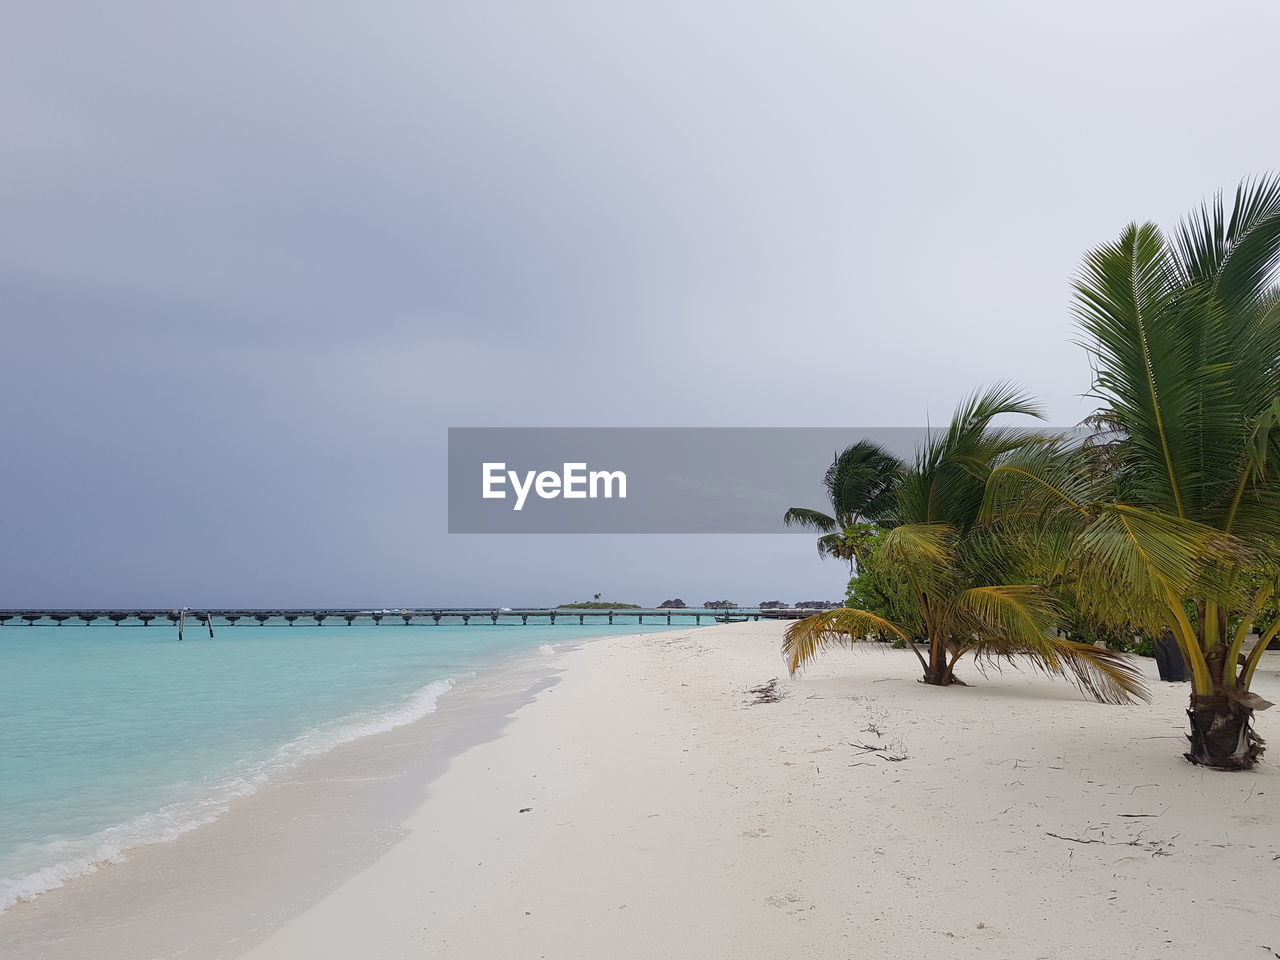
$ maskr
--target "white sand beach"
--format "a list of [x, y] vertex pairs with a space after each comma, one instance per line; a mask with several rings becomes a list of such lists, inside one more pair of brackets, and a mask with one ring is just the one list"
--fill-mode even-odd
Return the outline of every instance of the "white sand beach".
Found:
[[[969, 687], [931, 688], [916, 682], [918, 665], [907, 651], [882, 648], [822, 658], [799, 679], [785, 678], [778, 650], [783, 624], [762, 622], [591, 641], [552, 657], [558, 676], [511, 713], [500, 734], [455, 755], [381, 854], [284, 922], [261, 925], [238, 943], [191, 942], [182, 951], [131, 956], [242, 956], [249, 960], [434, 957], [482, 958], [949, 957], [1010, 958], [1236, 956], [1280, 956], [1280, 908], [1268, 893], [1280, 871], [1280, 777], [1272, 757], [1251, 774], [1208, 773], [1181, 760], [1186, 686], [1153, 682], [1153, 704], [1114, 708], [1084, 700], [1070, 684], [1011, 669], [983, 678], [968, 666]], [[271, 863], [270, 839], [232, 865], [247, 878]], [[1257, 690], [1280, 700], [1279, 657], [1269, 653]], [[749, 690], [775, 679], [782, 699], [758, 704]], [[183, 929], [180, 911], [161, 921]]]
[[[246, 955], [254, 960], [312, 957], [860, 957], [1156, 958], [1280, 953], [1280, 906], [1248, 893], [1270, 887], [1280, 868], [1280, 777], [1273, 763], [1245, 776], [1206, 772], [1180, 760], [1185, 685], [1155, 684], [1152, 706], [1107, 707], [1084, 700], [1065, 682], [1008, 670], [966, 687], [925, 688], [908, 651], [878, 650], [826, 658], [798, 680], [781, 680], [781, 702], [754, 704], [748, 690], [779, 676], [779, 623], [755, 623], [591, 642], [565, 656], [562, 680], [520, 711], [504, 735], [457, 758], [409, 822], [409, 835], [374, 865]], [[1277, 693], [1274, 658], [1261, 692]]]

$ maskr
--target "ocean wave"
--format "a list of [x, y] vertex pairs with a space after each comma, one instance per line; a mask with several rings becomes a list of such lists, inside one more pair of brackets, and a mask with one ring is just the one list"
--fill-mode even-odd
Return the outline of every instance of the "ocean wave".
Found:
[[54, 840], [38, 846], [22, 859], [47, 864], [40, 869], [0, 879], [0, 911], [63, 885], [69, 880], [96, 872], [102, 865], [124, 861], [129, 848], [169, 842], [220, 817], [236, 799], [254, 793], [262, 784], [297, 765], [307, 757], [322, 754], [340, 745], [401, 727], [434, 713], [440, 696], [454, 684], [448, 679], [431, 682], [388, 709], [348, 716], [332, 724], [316, 728], [281, 746], [270, 758], [250, 764], [211, 783], [202, 796], [173, 802], [84, 838]]

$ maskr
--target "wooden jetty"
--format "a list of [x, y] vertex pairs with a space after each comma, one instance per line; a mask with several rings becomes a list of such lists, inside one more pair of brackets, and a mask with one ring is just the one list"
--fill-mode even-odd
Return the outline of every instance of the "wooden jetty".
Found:
[[181, 631], [189, 618], [206, 625], [212, 637], [215, 621], [232, 627], [241, 621], [263, 624], [284, 622], [291, 626], [300, 621], [318, 626], [330, 621], [342, 621], [348, 626], [357, 621], [370, 621], [378, 626], [386, 622], [407, 625], [437, 625], [443, 622], [491, 624], [574, 623], [598, 622], [602, 617], [609, 623], [702, 623], [703, 619], [722, 622], [739, 622], [764, 619], [798, 619], [818, 611], [792, 608], [758, 610], [753, 608], [627, 608], [605, 609], [543, 608], [440, 608], [360, 609], [245, 609], [181, 608], [169, 610], [145, 609], [90, 609], [0, 610], [0, 627], [10, 624], [63, 626], [68, 620], [88, 625], [98, 621], [148, 626], [155, 620], [167, 620]]

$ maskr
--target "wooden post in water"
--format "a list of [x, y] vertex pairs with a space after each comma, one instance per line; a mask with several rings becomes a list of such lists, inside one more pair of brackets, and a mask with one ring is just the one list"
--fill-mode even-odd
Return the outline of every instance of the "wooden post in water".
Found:
[[211, 613], [206, 613], [206, 621], [210, 638], [214, 638], [214, 633]]
[[183, 635], [185, 619], [185, 611], [179, 612], [178, 621], [178, 640], [183, 641]]

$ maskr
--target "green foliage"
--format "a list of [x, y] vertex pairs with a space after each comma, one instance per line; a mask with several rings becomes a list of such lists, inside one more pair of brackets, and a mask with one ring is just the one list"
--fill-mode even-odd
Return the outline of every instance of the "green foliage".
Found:
[[1092, 395], [1103, 404], [1089, 422], [1096, 432], [1084, 442], [1026, 452], [998, 466], [988, 487], [984, 517], [1007, 531], [1034, 526], [1060, 546], [1053, 569], [1053, 590], [1089, 621], [1134, 628], [1151, 637], [1171, 631], [1191, 672], [1192, 761], [1223, 769], [1248, 769], [1261, 754], [1261, 741], [1248, 727], [1258, 699], [1247, 692], [1275, 625], [1269, 612], [1280, 583], [1280, 176], [1242, 182], [1229, 206], [1220, 194], [1191, 215], [1169, 236], [1153, 224], [1130, 224], [1117, 240], [1089, 252], [1076, 285], [1076, 312], [1095, 373]]
[[[1047, 672], [1070, 675], [1085, 692], [1103, 702], [1120, 702], [1146, 696], [1140, 673], [1113, 651], [1060, 637], [1056, 631], [1062, 615], [1056, 595], [1031, 576], [1040, 563], [1031, 537], [1003, 537], [979, 523], [989, 474], [1008, 457], [1045, 443], [1041, 434], [993, 425], [995, 418], [1011, 414], [1038, 415], [1035, 407], [1009, 384], [1000, 384], [965, 399], [946, 430], [930, 435], [896, 486], [890, 528], [866, 537], [858, 562], [860, 576], [850, 583], [849, 606], [792, 623], [782, 647], [792, 673], [828, 645], [852, 646], [870, 637], [897, 637], [918, 656], [927, 684], [952, 684], [956, 663], [967, 654], [985, 664], [1020, 658]], [[922, 637], [928, 657], [909, 642]]]
[[868, 538], [873, 535], [878, 525], [890, 522], [895, 502], [895, 490], [903, 469], [902, 462], [872, 441], [859, 441], [838, 453], [824, 475], [823, 481], [831, 513], [795, 506], [784, 514], [784, 525], [811, 529], [823, 535], [816, 541], [819, 557], [832, 557], [846, 561], [852, 571], [861, 559]]
[[846, 606], [866, 610], [902, 626], [915, 637], [921, 635], [922, 629], [917, 602], [909, 583], [900, 570], [880, 557], [877, 549], [883, 539], [883, 532], [877, 532], [867, 538], [865, 553], [857, 568], [857, 573], [848, 582], [845, 599]]
[[591, 601], [561, 604], [556, 609], [643, 609], [639, 604], [613, 602], [594, 600]]

